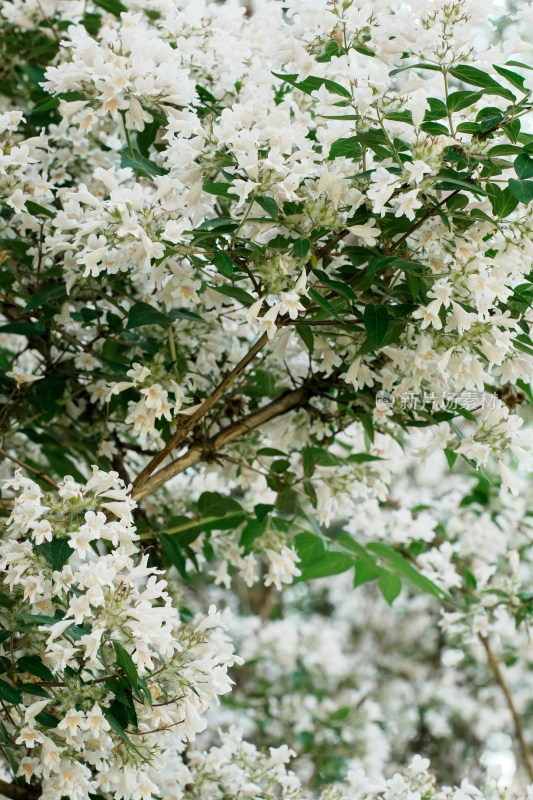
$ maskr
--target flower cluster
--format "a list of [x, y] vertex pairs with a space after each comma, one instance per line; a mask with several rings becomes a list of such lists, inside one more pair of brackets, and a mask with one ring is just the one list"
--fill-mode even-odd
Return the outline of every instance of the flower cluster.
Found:
[[3, 595], [1, 619], [5, 670], [10, 678], [0, 686], [6, 712], [5, 728], [21, 755], [17, 774], [29, 781], [40, 779], [45, 797], [73, 796], [84, 798], [97, 791], [111, 792], [116, 799], [129, 797], [133, 786], [145, 797], [155, 790], [144, 765], [164, 746], [166, 736], [183, 745], [206, 726], [201, 716], [216, 696], [229, 691], [231, 683], [226, 670], [236, 661], [231, 648], [222, 635], [208, 632], [223, 625], [219, 612], [210, 607], [209, 615], [183, 624], [156, 569], [148, 565], [148, 555], [141, 552], [131, 513], [136, 505], [117, 474], [96, 469], [84, 487], [68, 477], [61, 482], [56, 493], [44, 493], [37, 484], [18, 473], [7, 485], [17, 493], [8, 524], [9, 535], [0, 546], [0, 566], [7, 595]]

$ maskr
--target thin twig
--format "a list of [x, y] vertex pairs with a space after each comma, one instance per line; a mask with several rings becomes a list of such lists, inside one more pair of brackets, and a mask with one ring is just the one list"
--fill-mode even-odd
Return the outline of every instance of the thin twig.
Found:
[[35, 474], [42, 480], [56, 490], [59, 488], [57, 484], [43, 472], [35, 468], [23, 461], [11, 455], [4, 449], [0, 448], [0, 455], [8, 459], [22, 467], [27, 470]]
[[522, 721], [514, 703], [511, 693], [503, 675], [500, 665], [494, 653], [486, 636], [479, 634], [479, 638], [486, 652], [488, 661], [496, 679], [506, 698], [507, 704], [513, 719], [516, 735], [519, 743], [523, 761], [530, 779], [533, 783], [533, 766], [529, 749], [525, 739], [522, 725]]

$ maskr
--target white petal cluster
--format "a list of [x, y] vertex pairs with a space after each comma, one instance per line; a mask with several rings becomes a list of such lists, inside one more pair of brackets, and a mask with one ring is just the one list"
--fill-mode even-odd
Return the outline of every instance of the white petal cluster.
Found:
[[[206, 725], [202, 715], [216, 696], [229, 691], [231, 683], [226, 671], [236, 660], [229, 642], [217, 630], [223, 622], [213, 606], [207, 618], [197, 617], [185, 626], [167, 591], [167, 585], [140, 550], [132, 514], [136, 505], [118, 475], [93, 468], [93, 475], [84, 486], [67, 477], [59, 485], [57, 494], [43, 492], [38, 484], [18, 474], [6, 485], [17, 493], [8, 523], [8, 536], [0, 546], [0, 567], [10, 600], [2, 612], [2, 627], [10, 633], [3, 645], [20, 662], [19, 673], [12, 676], [13, 694], [6, 724], [22, 752], [21, 773], [29, 782], [33, 776], [42, 780], [44, 797], [52, 799], [66, 795], [83, 799], [100, 790], [119, 800], [131, 796], [132, 787], [143, 787], [140, 796], [148, 797], [154, 788], [143, 765], [171, 736], [173, 743], [191, 742]], [[22, 619], [26, 620], [22, 639], [13, 628]]]

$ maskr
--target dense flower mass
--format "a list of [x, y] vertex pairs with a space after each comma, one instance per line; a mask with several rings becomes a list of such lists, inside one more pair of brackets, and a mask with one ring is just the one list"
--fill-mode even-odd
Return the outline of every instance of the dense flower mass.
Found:
[[[156, 569], [148, 565], [148, 556], [140, 553], [131, 513], [135, 505], [117, 474], [95, 469], [84, 487], [68, 476], [59, 484], [58, 497], [43, 493], [37, 484], [17, 473], [6, 485], [18, 492], [8, 523], [9, 536], [0, 545], [0, 567], [8, 595], [2, 595], [3, 663], [13, 685], [2, 681], [6, 731], [24, 753], [16, 774], [26, 779], [41, 778], [44, 797], [87, 797], [90, 792], [106, 791], [118, 798], [130, 798], [133, 786], [141, 797], [156, 789], [143, 766], [164, 743], [168, 731], [175, 746], [193, 740], [206, 724], [201, 716], [216, 695], [229, 691], [231, 683], [226, 670], [235, 660], [230, 644], [222, 637], [206, 633], [224, 623], [213, 605], [208, 616], [183, 624]], [[150, 737], [153, 732], [160, 736], [155, 749]]]
[[530, 797], [533, 788], [530, 619], [533, 613], [531, 541], [533, 316], [533, 13], [524, 0], [225, 0], [0, 0], [0, 423], [3, 535], [0, 541], [0, 792], [11, 798], [149, 800], [253, 798], [257, 800], [452, 800]]

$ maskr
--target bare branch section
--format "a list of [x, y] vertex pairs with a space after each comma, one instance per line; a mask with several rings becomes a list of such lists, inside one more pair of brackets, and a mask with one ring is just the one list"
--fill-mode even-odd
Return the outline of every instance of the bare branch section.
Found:
[[0, 779], [0, 794], [12, 800], [37, 800], [41, 795], [41, 790], [28, 786], [20, 786]]
[[204, 440], [192, 444], [185, 454], [164, 467], [150, 477], [140, 486], [134, 487], [132, 495], [135, 500], [141, 499], [161, 486], [171, 478], [181, 473], [190, 467], [203, 461], [208, 461], [215, 457], [218, 450], [246, 433], [259, 427], [272, 419], [304, 405], [312, 395], [311, 389], [305, 387], [287, 392], [279, 398], [245, 418], [221, 430], [215, 435]]
[[523, 762], [529, 776], [530, 781], [533, 781], [533, 765], [531, 759], [531, 755], [524, 734], [521, 718], [517, 710], [512, 696], [503, 674], [501, 667], [490, 645], [488, 638], [480, 634], [479, 638], [486, 652], [488, 663], [498, 683], [504, 694], [505, 698], [513, 719], [516, 736], [518, 740], [522, 756]]
[[185, 418], [183, 422], [161, 451], [156, 454], [139, 474], [133, 484], [132, 496], [136, 499], [144, 496], [153, 489], [146, 490], [146, 486], [151, 485], [149, 477], [171, 452], [179, 446], [197, 425], [211, 410], [222, 397], [226, 391], [242, 373], [266, 343], [269, 338], [265, 332], [257, 341], [231, 372], [226, 375], [212, 393], [190, 417]]

